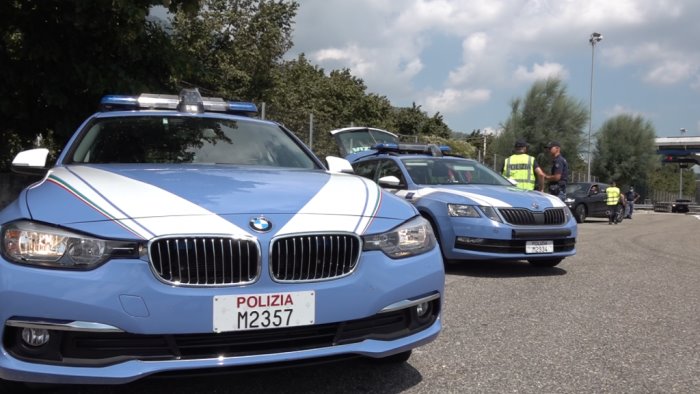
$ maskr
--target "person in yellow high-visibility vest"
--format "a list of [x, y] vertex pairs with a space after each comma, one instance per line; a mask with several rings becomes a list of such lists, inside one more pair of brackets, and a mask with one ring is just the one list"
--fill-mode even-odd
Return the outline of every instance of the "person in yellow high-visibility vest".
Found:
[[526, 190], [535, 190], [537, 184], [543, 182], [537, 182], [539, 177], [545, 175], [537, 163], [534, 157], [527, 154], [527, 142], [523, 139], [518, 139], [515, 144], [513, 153], [510, 157], [506, 158], [502, 173], [504, 177], [515, 180], [517, 183], [516, 187]]
[[622, 200], [621, 197], [621, 190], [617, 187], [616, 182], [612, 180], [606, 190], [606, 203], [609, 215], [609, 225], [618, 223], [617, 217], [618, 211], [618, 204], [620, 204]]

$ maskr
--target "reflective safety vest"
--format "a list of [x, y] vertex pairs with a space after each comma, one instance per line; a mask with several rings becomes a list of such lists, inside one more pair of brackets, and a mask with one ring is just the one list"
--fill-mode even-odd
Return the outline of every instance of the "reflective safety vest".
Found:
[[612, 186], [609, 186], [606, 190], [607, 197], [606, 202], [607, 205], [617, 205], [619, 201], [620, 195], [620, 189], [616, 187]]
[[503, 176], [517, 181], [516, 187], [527, 190], [535, 190], [534, 163], [534, 158], [526, 154], [514, 154], [506, 159], [503, 170]]

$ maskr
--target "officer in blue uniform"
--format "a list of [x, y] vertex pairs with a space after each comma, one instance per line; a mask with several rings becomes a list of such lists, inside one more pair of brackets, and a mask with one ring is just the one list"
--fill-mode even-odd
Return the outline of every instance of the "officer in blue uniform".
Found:
[[561, 154], [561, 144], [557, 141], [550, 141], [545, 147], [549, 152], [553, 161], [552, 167], [550, 175], [545, 175], [544, 180], [547, 184], [547, 193], [557, 196], [563, 201], [566, 195], [566, 187], [568, 180], [568, 164], [565, 158]]

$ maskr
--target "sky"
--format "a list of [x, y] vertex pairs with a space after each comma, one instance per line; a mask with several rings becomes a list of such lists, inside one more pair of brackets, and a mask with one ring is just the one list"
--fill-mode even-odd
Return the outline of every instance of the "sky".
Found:
[[[345, 68], [364, 81], [368, 92], [387, 97], [394, 106], [405, 107], [415, 103], [431, 116], [439, 112], [453, 131], [468, 133], [476, 129], [496, 133], [508, 118], [510, 103], [514, 98], [522, 98], [536, 80], [557, 77], [563, 81], [570, 96], [588, 109], [592, 102], [592, 134], [607, 120], [619, 114], [638, 115], [651, 122], [659, 137], [700, 136], [700, 0], [327, 0], [300, 0], [294, 26], [293, 47], [285, 58], [292, 59], [303, 53], [314, 64], [326, 71]], [[594, 46], [588, 41], [594, 31], [604, 38]]]

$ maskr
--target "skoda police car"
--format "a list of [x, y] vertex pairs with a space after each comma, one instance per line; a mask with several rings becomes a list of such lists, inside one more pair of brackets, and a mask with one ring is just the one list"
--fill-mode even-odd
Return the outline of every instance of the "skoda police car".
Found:
[[13, 171], [43, 176], [0, 213], [0, 338], [0, 386], [15, 382], [109, 384], [124, 383], [153, 374], [186, 370], [194, 372], [354, 356], [397, 362], [407, 361], [412, 349], [436, 338], [440, 331], [445, 269], [431, 227], [415, 208], [363, 177], [328, 170], [292, 133], [279, 124], [248, 116], [256, 111], [255, 105], [201, 97], [196, 89], [174, 95], [106, 96], [101, 103], [101, 110], [85, 120], [52, 166], [47, 166], [47, 149], [35, 149], [19, 153], [13, 162]]
[[355, 173], [370, 179], [408, 201], [412, 202], [433, 227], [446, 261], [503, 260], [526, 260], [534, 266], [552, 267], [560, 263], [565, 257], [574, 255], [577, 232], [576, 222], [569, 209], [559, 198], [536, 191], [528, 191], [517, 188], [504, 177], [474, 160], [445, 155], [445, 149], [434, 145], [399, 144], [397, 135], [381, 129], [361, 127], [352, 127], [330, 131], [343, 153], [351, 163]]

